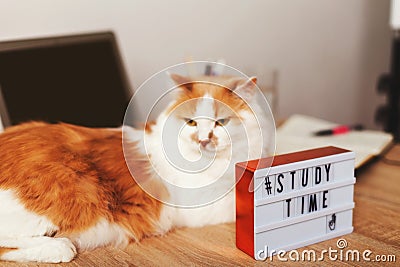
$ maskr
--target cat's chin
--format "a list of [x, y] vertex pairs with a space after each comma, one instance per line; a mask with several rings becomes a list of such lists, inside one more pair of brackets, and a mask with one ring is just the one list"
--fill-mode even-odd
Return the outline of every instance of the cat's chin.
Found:
[[219, 154], [221, 153], [226, 149], [222, 148], [213, 146], [205, 146], [207, 147], [202, 147], [200, 148], [200, 152], [205, 156], [212, 158], [216, 157], [218, 153]]
[[217, 154], [217, 149], [214, 147], [210, 147], [206, 146], [208, 147], [201, 147], [200, 150], [203, 155], [210, 157], [215, 157], [216, 152]]

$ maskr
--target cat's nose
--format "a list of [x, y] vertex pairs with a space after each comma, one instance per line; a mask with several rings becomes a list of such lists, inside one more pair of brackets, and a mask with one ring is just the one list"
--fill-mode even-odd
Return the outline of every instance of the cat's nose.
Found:
[[209, 139], [203, 139], [205, 140], [201, 140], [198, 142], [202, 145], [201, 146], [205, 147], [212, 141]]

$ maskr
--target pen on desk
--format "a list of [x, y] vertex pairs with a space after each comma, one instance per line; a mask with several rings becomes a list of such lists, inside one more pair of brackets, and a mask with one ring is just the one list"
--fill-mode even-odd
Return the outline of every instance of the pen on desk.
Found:
[[363, 126], [359, 124], [355, 124], [357, 125], [343, 125], [337, 126], [331, 129], [328, 129], [322, 130], [315, 132], [314, 133], [315, 136], [324, 136], [342, 134], [350, 132], [348, 131], [357, 130], [362, 130], [363, 128]]

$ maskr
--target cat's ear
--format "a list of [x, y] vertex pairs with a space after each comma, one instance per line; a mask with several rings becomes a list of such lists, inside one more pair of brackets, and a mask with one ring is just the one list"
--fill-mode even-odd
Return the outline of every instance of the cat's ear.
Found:
[[253, 76], [248, 79], [244, 79], [240, 78], [232, 80], [231, 85], [230, 83], [229, 88], [237, 94], [242, 98], [248, 101], [252, 99], [256, 93], [256, 88], [257, 78]]
[[169, 76], [174, 83], [178, 86], [185, 89], [190, 90], [192, 89], [192, 81], [190, 78], [176, 74], [172, 73], [168, 73]]

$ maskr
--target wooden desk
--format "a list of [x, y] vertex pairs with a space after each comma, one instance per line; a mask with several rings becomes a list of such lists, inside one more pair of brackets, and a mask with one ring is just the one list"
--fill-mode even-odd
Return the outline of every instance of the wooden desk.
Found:
[[[138, 244], [132, 244], [125, 251], [109, 248], [104, 248], [81, 254], [71, 263], [58, 266], [187, 266], [263, 266], [276, 266], [283, 264], [275, 256], [271, 263], [267, 258], [266, 262], [257, 262], [239, 250], [235, 246], [235, 234], [234, 223], [194, 229], [178, 229], [162, 237], [149, 238]], [[370, 256], [371, 260], [376, 255], [395, 255], [397, 263], [379, 263], [380, 266], [398, 266], [400, 261], [400, 166], [388, 165], [381, 160], [377, 160], [357, 170], [357, 181], [355, 186], [354, 233], [344, 236], [348, 244], [346, 249], [353, 250], [357, 249], [361, 252], [368, 249], [373, 252]], [[369, 266], [377, 265], [377, 262], [367, 262], [362, 260], [359, 262], [331, 261], [326, 254], [323, 266], [332, 266], [343, 265], [352, 266], [356, 265]], [[322, 250], [330, 248], [337, 249], [336, 243], [338, 238], [330, 240], [306, 247], [305, 249], [314, 249], [318, 255]], [[400, 145], [396, 145], [388, 154], [388, 158], [400, 160]], [[0, 266], [55, 266], [42, 264], [22, 264], [0, 262]], [[285, 264], [294, 265], [310, 265], [310, 262], [294, 262], [290, 261]], [[303, 249], [299, 249], [300, 254]]]

